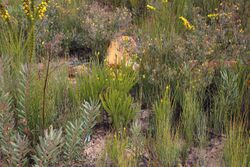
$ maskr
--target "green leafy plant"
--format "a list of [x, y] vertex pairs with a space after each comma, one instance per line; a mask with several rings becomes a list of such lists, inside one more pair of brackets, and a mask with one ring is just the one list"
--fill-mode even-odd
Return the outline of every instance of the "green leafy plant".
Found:
[[104, 166], [113, 166], [111, 165], [125, 167], [136, 166], [136, 163], [134, 163], [133, 158], [134, 158], [132, 154], [129, 153], [129, 139], [125, 131], [119, 131], [122, 133], [118, 133], [113, 136], [110, 136], [106, 143], [105, 151], [105, 155], [106, 157], [104, 161], [105, 162]]
[[81, 158], [79, 156], [79, 155], [81, 147], [81, 143], [83, 132], [83, 124], [81, 120], [76, 120], [72, 123], [73, 122], [68, 122], [65, 129], [66, 133], [65, 138], [65, 143], [64, 150], [65, 158], [68, 162], [68, 164], [71, 164], [73, 160]]
[[201, 117], [203, 113], [202, 112], [202, 108], [200, 102], [201, 102], [195, 92], [195, 90], [189, 90], [185, 92], [184, 91], [183, 113], [182, 111], [181, 118], [184, 136], [184, 137], [189, 145], [190, 144], [194, 141], [197, 140], [197, 135], [196, 135], [199, 128], [200, 124]]
[[145, 148], [146, 138], [142, 133], [142, 125], [138, 122], [140, 121], [134, 121], [130, 129], [131, 133], [130, 141], [131, 143], [131, 148], [130, 148], [134, 155], [135, 162], [139, 163], [140, 161], [141, 156], [142, 156], [145, 151]]
[[79, 93], [79, 98], [80, 102], [84, 101], [85, 100], [89, 101], [91, 100], [98, 101], [99, 99], [99, 94], [107, 87], [107, 83], [108, 81], [106, 69], [101, 65], [92, 63], [91, 71], [77, 76], [77, 89]]
[[44, 137], [39, 137], [39, 143], [36, 147], [36, 155], [33, 156], [33, 158], [35, 162], [35, 166], [47, 166], [55, 164], [58, 160], [59, 157], [58, 157], [61, 152], [61, 148], [63, 147], [63, 143], [64, 139], [62, 135], [62, 129], [56, 130], [55, 128], [54, 130], [52, 126], [50, 128], [45, 130], [44, 133]]
[[81, 114], [82, 114], [82, 118], [83, 126], [85, 130], [85, 140], [88, 141], [90, 140], [90, 138], [92, 131], [91, 131], [97, 123], [97, 119], [100, 114], [100, 106], [101, 106], [98, 101], [92, 101], [92, 100], [89, 102], [85, 101], [80, 108]]
[[171, 120], [173, 116], [172, 103], [171, 105], [170, 94], [170, 89], [168, 85], [163, 96], [163, 97], [160, 101], [155, 103], [154, 107], [155, 115], [155, 126], [156, 132], [155, 136], [152, 140], [150, 146], [152, 150], [153, 149], [156, 154], [156, 158], [153, 158], [153, 164], [160, 166], [170, 166], [177, 165], [177, 164], [179, 160], [180, 152], [181, 147], [180, 146], [178, 132], [176, 134], [171, 128]]
[[74, 160], [81, 160], [80, 158], [80, 154], [81, 150], [84, 146], [82, 138], [83, 140], [84, 138], [84, 143], [89, 142], [91, 136], [92, 130], [96, 124], [97, 122], [96, 120], [100, 113], [100, 105], [98, 102], [92, 101], [89, 102], [85, 101], [80, 107], [81, 117], [77, 119], [73, 122], [69, 121], [66, 126], [65, 131], [66, 131], [65, 142], [64, 150], [65, 158], [70, 165]]
[[102, 104], [104, 108], [108, 113], [111, 118], [112, 123], [114, 128], [117, 130], [121, 129], [127, 126], [133, 119], [135, 115], [136, 111], [133, 107], [132, 104], [133, 104], [133, 100], [132, 97], [121, 91], [114, 89], [108, 89], [107, 91], [100, 96], [102, 103]]
[[138, 72], [134, 70], [129, 66], [126, 66], [124, 63], [124, 61], [121, 66], [118, 68], [108, 68], [107, 70], [109, 81], [109, 85], [108, 86], [113, 89], [115, 89], [121, 91], [125, 93], [128, 93], [133, 87], [137, 82], [138, 80]]
[[249, 134], [245, 131], [247, 131], [244, 123], [242, 122], [237, 123], [239, 122], [233, 121], [235, 122], [230, 122], [230, 124], [228, 127], [227, 138], [224, 149], [224, 158], [226, 165], [231, 167], [236, 166], [248, 166], [250, 157], [249, 156], [250, 151], [249, 140]]
[[0, 95], [0, 152], [1, 152], [3, 156], [4, 164], [10, 166], [17, 166], [21, 165], [22, 166], [27, 165], [28, 160], [27, 156], [30, 150], [30, 142], [27, 136], [19, 134], [19, 132], [15, 129], [14, 124], [15, 122], [13, 118], [13, 113], [11, 108], [12, 104], [12, 100], [9, 96], [8, 94], [4, 94], [4, 92], [1, 92]]
[[221, 133], [225, 132], [225, 128], [228, 127], [230, 121], [231, 119], [239, 115], [235, 112], [237, 111], [236, 108], [239, 109], [239, 105], [241, 105], [241, 102], [239, 101], [240, 97], [240, 91], [238, 85], [239, 74], [233, 71], [228, 69], [223, 69], [225, 70], [221, 70], [220, 74], [221, 78], [217, 83], [218, 87], [218, 94], [214, 96], [214, 107], [212, 111], [211, 119], [211, 123], [213, 124], [214, 129], [217, 133]]

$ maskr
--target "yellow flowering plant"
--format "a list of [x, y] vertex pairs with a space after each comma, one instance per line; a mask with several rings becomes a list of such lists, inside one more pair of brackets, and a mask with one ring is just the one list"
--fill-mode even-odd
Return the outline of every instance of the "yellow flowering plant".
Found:
[[44, 17], [48, 7], [49, 0], [42, 0], [42, 2], [38, 5], [37, 9], [37, 13], [40, 20], [41, 18], [41, 21]]
[[151, 5], [147, 5], [147, 9], [155, 11], [157, 9], [155, 7]]
[[182, 20], [183, 24], [186, 28], [186, 29], [190, 30], [194, 30], [195, 29], [193, 25], [191, 25], [189, 21], [185, 18], [182, 16], [180, 16], [179, 19]]
[[2, 4], [0, 4], [0, 14], [2, 18], [4, 21], [9, 22], [10, 18], [10, 16], [8, 12]]

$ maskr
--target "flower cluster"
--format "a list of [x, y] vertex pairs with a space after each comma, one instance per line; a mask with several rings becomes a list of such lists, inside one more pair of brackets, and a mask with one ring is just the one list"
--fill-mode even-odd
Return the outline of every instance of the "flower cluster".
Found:
[[187, 19], [182, 16], [178, 18], [181, 19], [183, 21], [183, 25], [189, 30], [194, 30], [194, 26], [190, 24], [190, 23]]
[[41, 19], [43, 19], [48, 7], [48, 2], [50, 1], [46, 0], [44, 0], [38, 5], [37, 9], [38, 13], [38, 17]]
[[31, 11], [30, 4], [31, 6], [31, 1], [29, 0], [23, 0], [23, 8], [24, 12], [28, 18], [30, 18], [31, 20], [35, 19], [33, 17], [33, 15]]
[[0, 4], [0, 14], [4, 21], [5, 20], [7, 23], [9, 21], [10, 17], [9, 13], [8, 12], [2, 4]]

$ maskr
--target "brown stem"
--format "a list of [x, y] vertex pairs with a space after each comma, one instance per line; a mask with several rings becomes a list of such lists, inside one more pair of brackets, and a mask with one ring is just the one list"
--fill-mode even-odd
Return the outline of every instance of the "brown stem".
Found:
[[44, 131], [45, 129], [45, 109], [46, 95], [46, 91], [48, 83], [49, 72], [50, 64], [50, 54], [48, 54], [48, 59], [47, 63], [46, 72], [44, 83], [43, 92], [42, 109], [42, 125]]

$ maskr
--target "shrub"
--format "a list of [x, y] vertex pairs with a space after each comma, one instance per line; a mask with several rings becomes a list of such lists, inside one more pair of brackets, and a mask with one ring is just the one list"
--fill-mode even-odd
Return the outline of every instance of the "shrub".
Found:
[[242, 122], [237, 123], [236, 121], [232, 121], [234, 122], [230, 122], [230, 124], [228, 127], [227, 137], [224, 149], [224, 158], [226, 165], [231, 167], [236, 166], [248, 166], [249, 164], [249, 155], [250, 151], [249, 140], [249, 134], [245, 134], [246, 130], [245, 124]]
[[113, 166], [111, 165], [125, 167], [136, 166], [136, 163], [133, 162], [133, 155], [129, 153], [129, 149], [128, 151], [129, 145], [129, 137], [127, 136], [125, 131], [123, 131], [123, 132], [115, 134], [114, 136], [109, 137], [106, 143], [105, 152], [106, 159], [105, 157], [105, 162], [104, 166]]
[[199, 100], [194, 90], [190, 90], [185, 92], [184, 91], [183, 111], [181, 115], [181, 118], [184, 136], [184, 137], [189, 145], [190, 144], [194, 141], [197, 140], [196, 135], [198, 131], [199, 128], [201, 128], [199, 123], [202, 117], [202, 111], [201, 100]]
[[114, 34], [130, 24], [131, 20], [131, 15], [127, 9], [123, 8], [117, 8], [112, 10], [106, 6], [96, 2], [88, 2], [86, 0], [82, 1], [78, 1], [66, 2], [57, 1], [52, 4], [48, 19], [45, 23], [44, 31], [49, 28], [51, 37], [48, 39], [43, 39], [40, 41], [48, 41], [52, 39], [55, 35], [60, 33], [64, 34], [64, 37], [62, 45], [65, 51], [69, 51], [69, 54], [77, 55], [85, 59], [89, 57], [95, 53], [95, 52], [99, 52], [101, 56], [104, 56], [110, 40], [113, 38]]
[[85, 100], [88, 101], [92, 100], [97, 101], [99, 100], [99, 95], [107, 86], [108, 81], [108, 77], [106, 68], [101, 65], [96, 64], [92, 63], [91, 67], [91, 71], [78, 75], [76, 79], [77, 83], [76, 85], [78, 94], [79, 94], [79, 101], [81, 102]]
[[131, 96], [127, 95], [128, 94], [115, 89], [108, 89], [107, 91], [100, 96], [102, 103], [102, 104], [104, 108], [107, 112], [110, 115], [113, 126], [116, 130], [119, 130], [123, 128], [128, 126], [128, 125], [134, 118], [136, 111], [134, 107], [133, 109], [133, 100]]
[[165, 90], [163, 98], [160, 101], [155, 103], [154, 107], [155, 115], [155, 127], [156, 131], [155, 138], [152, 139], [152, 147], [156, 154], [157, 158], [153, 160], [153, 164], [160, 166], [172, 166], [177, 165], [177, 164], [179, 160], [180, 150], [180, 146], [178, 134], [172, 129], [171, 124], [171, 120], [173, 116], [173, 112], [172, 105], [170, 99], [170, 90], [169, 85]]
[[56, 130], [55, 128], [54, 130], [52, 126], [49, 129], [44, 131], [44, 137], [39, 137], [39, 143], [36, 147], [36, 155], [33, 156], [33, 158], [35, 162], [35, 166], [47, 166], [55, 164], [59, 159], [59, 154], [61, 153], [61, 149], [63, 145], [62, 129]]
[[137, 82], [138, 80], [138, 75], [137, 71], [133, 70], [132, 67], [128, 66], [125, 66], [124, 64], [117, 68], [112, 68], [112, 67], [107, 69], [108, 79], [108, 85], [111, 89], [115, 89], [125, 93], [128, 93], [133, 87]]
[[243, 100], [243, 92], [247, 90], [243, 88], [245, 87], [240, 86], [241, 80], [240, 82], [241, 79], [246, 80], [242, 82], [246, 84], [246, 81], [247, 77], [241, 78], [241, 72], [237, 70], [233, 70], [226, 68], [227, 69], [222, 69], [220, 72], [220, 76], [221, 78], [217, 80], [217, 85], [218, 93], [214, 95], [214, 105], [212, 109], [211, 118], [211, 122], [214, 129], [216, 133], [221, 133], [225, 132], [225, 128], [229, 126], [229, 122], [234, 118], [238, 118], [242, 116], [239, 111], [241, 108]]

